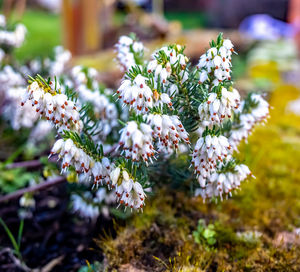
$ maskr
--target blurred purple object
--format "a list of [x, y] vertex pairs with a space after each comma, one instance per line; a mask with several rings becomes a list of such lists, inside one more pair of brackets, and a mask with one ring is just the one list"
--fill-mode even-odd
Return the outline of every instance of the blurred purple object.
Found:
[[275, 19], [270, 16], [266, 14], [256, 14], [258, 15], [253, 15], [245, 18], [241, 23], [239, 29], [240, 32], [249, 36], [254, 39], [261, 40], [276, 40], [280, 38], [291, 38], [295, 35], [298, 30], [295, 26], [279, 20]]

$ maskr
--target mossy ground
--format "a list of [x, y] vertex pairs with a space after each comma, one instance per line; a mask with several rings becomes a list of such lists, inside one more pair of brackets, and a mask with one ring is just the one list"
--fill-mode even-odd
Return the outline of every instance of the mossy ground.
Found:
[[[233, 195], [231, 199], [217, 203], [203, 204], [201, 199], [189, 197], [184, 193], [163, 189], [154, 196], [148, 203], [142, 214], [136, 214], [127, 223], [126, 227], [119, 228], [115, 239], [109, 237], [103, 238], [99, 241], [99, 245], [104, 251], [108, 264], [108, 270], [125, 271], [140, 271], [290, 271], [300, 271], [300, 243], [293, 231], [300, 226], [300, 117], [286, 112], [287, 102], [300, 96], [299, 90], [292, 86], [286, 85], [279, 85], [270, 96], [270, 104], [272, 105], [271, 116], [266, 126], [258, 126], [247, 144], [243, 143], [241, 147], [240, 158], [248, 164], [256, 178], [242, 184], [242, 190]], [[213, 246], [195, 243], [192, 233], [197, 227], [197, 221], [202, 218], [215, 226], [217, 243]], [[247, 240], [240, 238], [236, 232], [257, 231], [261, 233], [260, 238]]]

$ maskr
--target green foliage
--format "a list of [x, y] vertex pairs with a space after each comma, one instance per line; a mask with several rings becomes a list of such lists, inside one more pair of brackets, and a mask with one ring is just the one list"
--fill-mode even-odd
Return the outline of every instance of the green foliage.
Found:
[[193, 132], [198, 128], [199, 124], [198, 106], [208, 97], [208, 93], [206, 89], [202, 85], [198, 84], [198, 81], [196, 75], [196, 71], [194, 71], [189, 73], [189, 79], [182, 86], [181, 83], [178, 87], [181, 91], [173, 100], [173, 105], [176, 111], [179, 115], [182, 121], [185, 128], [188, 132]]
[[81, 267], [78, 271], [79, 272], [94, 272], [103, 271], [103, 265], [100, 263], [96, 261], [92, 264], [91, 264], [87, 261], [86, 260], [87, 264], [87, 265]]
[[[68, 97], [68, 99], [76, 103], [78, 98], [78, 94], [73, 90], [75, 89], [70, 88], [67, 86], [65, 86], [65, 90], [64, 94]], [[55, 79], [56, 81], [56, 76]]]
[[23, 168], [7, 169], [2, 168], [4, 169], [0, 169], [0, 191], [4, 193], [10, 193], [15, 191], [18, 189], [25, 187], [29, 182], [31, 180], [39, 176], [35, 173], [26, 172]]
[[129, 71], [125, 73], [125, 77], [128, 79], [134, 80], [137, 75], [141, 74], [143, 76], [148, 77], [148, 73], [146, 67], [137, 66], [133, 66]]
[[219, 34], [216, 41], [212, 40], [210, 43], [210, 47], [216, 47], [218, 50], [223, 44], [223, 33], [219, 33]]
[[0, 223], [4, 229], [8, 236], [11, 242], [14, 249], [14, 252], [21, 261], [22, 259], [22, 257], [20, 249], [22, 236], [24, 225], [24, 220], [21, 220], [19, 227], [17, 239], [17, 241], [14, 236], [6, 224], [3, 220], [4, 219], [0, 218]]
[[84, 126], [85, 132], [89, 134], [87, 135], [93, 136], [99, 133], [99, 120], [96, 116], [94, 112], [94, 108], [92, 104], [89, 102], [87, 102], [80, 110], [80, 116]]
[[192, 232], [195, 241], [196, 243], [206, 245], [211, 246], [215, 245], [216, 241], [216, 234], [215, 227], [213, 224], [209, 224], [207, 227], [203, 219], [201, 219], [198, 221], [198, 225], [196, 230]]

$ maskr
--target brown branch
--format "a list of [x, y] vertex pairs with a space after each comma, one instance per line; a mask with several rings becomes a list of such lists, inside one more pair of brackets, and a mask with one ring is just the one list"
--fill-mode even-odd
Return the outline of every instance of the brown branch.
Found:
[[41, 166], [42, 164], [40, 160], [33, 160], [29, 161], [25, 161], [17, 162], [6, 165], [6, 169], [23, 168], [36, 168]]
[[[4, 167], [7, 169], [24, 168], [38, 168], [42, 166], [44, 164], [39, 160], [33, 160], [29, 161], [26, 161], [16, 162], [9, 164], [8, 164]], [[54, 164], [57, 160], [57, 156], [53, 156], [47, 160], [50, 162], [54, 162]]]
[[53, 178], [53, 179], [31, 187], [24, 188], [9, 194], [2, 196], [0, 196], [0, 203], [6, 202], [9, 201], [16, 199], [20, 197], [26, 193], [30, 193], [38, 191], [45, 190], [55, 185], [57, 185], [66, 181], [65, 177], [61, 176], [60, 176]]

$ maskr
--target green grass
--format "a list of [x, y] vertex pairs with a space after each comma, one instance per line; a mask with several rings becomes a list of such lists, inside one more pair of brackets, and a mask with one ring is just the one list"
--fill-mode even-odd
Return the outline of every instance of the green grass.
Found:
[[165, 14], [165, 18], [169, 21], [180, 21], [184, 29], [191, 29], [204, 27], [206, 23], [207, 19], [205, 14], [200, 12], [166, 12]]
[[53, 14], [48, 13], [48, 12], [32, 10], [27, 10], [24, 15], [21, 21], [26, 27], [28, 31], [26, 39], [22, 47], [16, 50], [16, 57], [20, 60], [24, 60], [31, 59], [37, 56], [48, 56], [52, 51], [53, 47], [62, 43], [61, 23], [60, 20], [59, 15]]

